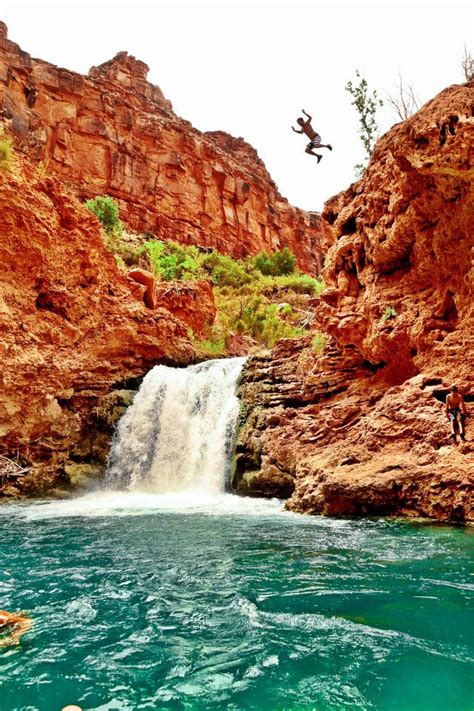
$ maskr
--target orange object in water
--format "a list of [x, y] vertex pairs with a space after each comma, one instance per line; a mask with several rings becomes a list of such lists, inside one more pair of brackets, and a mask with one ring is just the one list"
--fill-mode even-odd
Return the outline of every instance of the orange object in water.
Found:
[[31, 629], [32, 623], [28, 616], [27, 616], [22, 613], [11, 613], [0, 609], [0, 633], [4, 627], [12, 627], [12, 631], [4, 638], [0, 640], [0, 647], [2, 647], [19, 644], [21, 636]]

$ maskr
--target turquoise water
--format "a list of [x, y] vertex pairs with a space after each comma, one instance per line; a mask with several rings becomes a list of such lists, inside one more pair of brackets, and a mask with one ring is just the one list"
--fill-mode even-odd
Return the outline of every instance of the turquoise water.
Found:
[[26, 609], [34, 620], [34, 630], [24, 637], [20, 647], [0, 651], [0, 711], [58, 711], [69, 702], [98, 711], [118, 709], [228, 710], [253, 709], [269, 711], [364, 709], [388, 711], [473, 711], [473, 530], [387, 520], [334, 520], [283, 513], [279, 504], [218, 496], [193, 503], [191, 498], [118, 494], [66, 502], [7, 505], [0, 507], [0, 609]]

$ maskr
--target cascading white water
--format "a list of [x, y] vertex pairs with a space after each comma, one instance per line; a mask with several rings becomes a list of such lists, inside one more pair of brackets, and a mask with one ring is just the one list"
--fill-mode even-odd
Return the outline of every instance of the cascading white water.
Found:
[[107, 487], [157, 493], [196, 491], [214, 494], [223, 492], [226, 487], [239, 408], [239, 402], [235, 393], [236, 383], [244, 363], [244, 357], [209, 361], [183, 369], [156, 366], [146, 375], [132, 404], [120, 421], [112, 446], [106, 477]]

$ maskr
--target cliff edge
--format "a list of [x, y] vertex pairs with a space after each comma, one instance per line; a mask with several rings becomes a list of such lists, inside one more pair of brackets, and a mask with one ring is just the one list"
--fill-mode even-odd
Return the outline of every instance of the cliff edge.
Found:
[[284, 341], [273, 352], [249, 360], [241, 387], [247, 419], [238, 439], [237, 486], [240, 492], [291, 497], [287, 506], [298, 511], [336, 515], [386, 514], [423, 515], [445, 520], [473, 520], [474, 444], [473, 422], [468, 419], [467, 442], [452, 445], [443, 405], [450, 384], [456, 383], [471, 403], [474, 399], [473, 264], [474, 251], [473, 208], [474, 84], [449, 87], [408, 120], [393, 127], [378, 143], [364, 178], [325, 204], [322, 218], [333, 240], [324, 276], [327, 284], [317, 311], [324, 342]]

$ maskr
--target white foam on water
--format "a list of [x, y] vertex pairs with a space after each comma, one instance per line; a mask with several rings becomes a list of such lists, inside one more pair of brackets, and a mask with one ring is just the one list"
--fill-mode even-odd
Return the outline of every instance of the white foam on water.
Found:
[[164, 494], [156, 494], [121, 491], [96, 492], [70, 500], [38, 501], [27, 505], [19, 504], [8, 505], [9, 510], [14, 509], [19, 515], [30, 520], [57, 518], [83, 517], [136, 516], [157, 513], [201, 514], [210, 516], [235, 515], [254, 516], [283, 515], [291, 517], [299, 515], [284, 511], [284, 502], [276, 499], [269, 500], [246, 498], [230, 494], [213, 494], [197, 491], [192, 491]]

